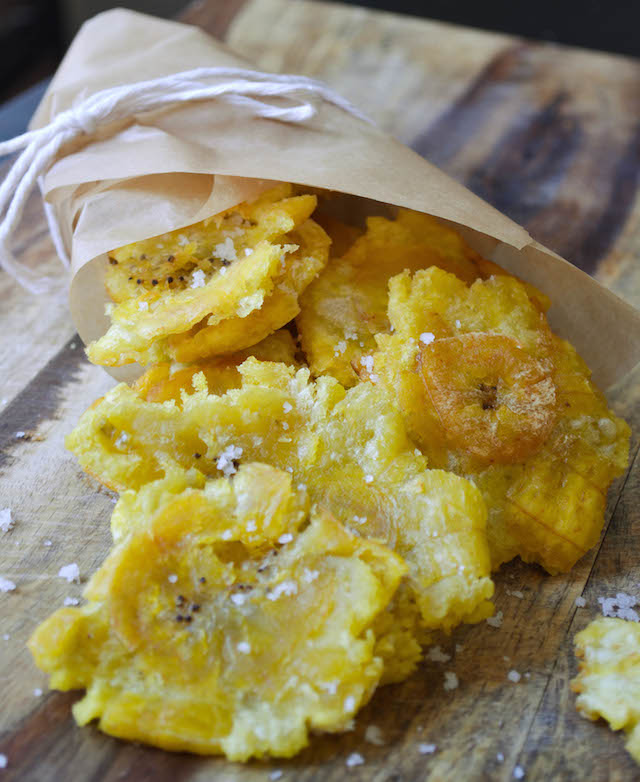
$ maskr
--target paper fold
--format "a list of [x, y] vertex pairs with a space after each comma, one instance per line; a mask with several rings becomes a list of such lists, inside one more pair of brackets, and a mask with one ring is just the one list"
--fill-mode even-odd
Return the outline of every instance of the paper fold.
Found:
[[[193, 223], [256, 195], [274, 180], [305, 184], [421, 211], [452, 222], [478, 251], [546, 292], [555, 301], [549, 316], [555, 329], [574, 344], [593, 370], [596, 382], [605, 387], [617, 381], [640, 360], [640, 314], [585, 274], [533, 241], [525, 230], [399, 142], [342, 109], [322, 100], [315, 117], [302, 125], [255, 117], [248, 110], [216, 99], [131, 119], [131, 123], [103, 131], [91, 142], [65, 152], [44, 177], [43, 194], [55, 212], [72, 264], [70, 312], [85, 343], [103, 333], [109, 322], [101, 316], [106, 300], [102, 277], [107, 250]], [[102, 13], [81, 27], [32, 120], [32, 128], [44, 126], [59, 112], [100, 89], [205, 66], [252, 66], [197, 28], [119, 9]]]

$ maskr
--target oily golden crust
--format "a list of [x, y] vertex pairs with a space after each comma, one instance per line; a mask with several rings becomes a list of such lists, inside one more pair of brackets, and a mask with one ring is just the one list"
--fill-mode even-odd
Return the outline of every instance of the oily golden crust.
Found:
[[[379, 216], [367, 218], [367, 232], [355, 240], [341, 258], [334, 256], [317, 280], [308, 287], [301, 299], [301, 312], [296, 321], [308, 363], [315, 375], [332, 374], [347, 388], [358, 381], [358, 366], [362, 358], [376, 349], [375, 335], [388, 332], [388, 282], [394, 276], [406, 270], [411, 272], [436, 266], [452, 273], [464, 284], [472, 284], [475, 280], [497, 274], [507, 276], [506, 272], [480, 256], [468, 246], [459, 234], [430, 216], [400, 208], [394, 221]], [[542, 307], [544, 296], [531, 287], [532, 295], [537, 294]]]
[[[538, 562], [551, 573], [568, 570], [597, 541], [603, 524], [606, 493], [609, 483], [627, 467], [629, 432], [627, 425], [608, 410], [605, 398], [590, 381], [588, 369], [569, 344], [552, 334], [543, 315], [517, 280], [500, 275], [468, 286], [442, 270], [435, 268], [413, 274], [403, 273], [390, 281], [389, 317], [395, 333], [378, 336], [379, 349], [367, 367], [360, 366], [360, 375], [393, 391], [411, 437], [434, 464], [471, 478], [480, 489], [488, 507], [488, 538], [494, 568], [519, 554], [526, 561]], [[523, 431], [513, 427], [503, 453], [494, 435], [501, 433], [487, 412], [472, 406], [471, 414], [486, 415], [478, 437], [459, 413], [467, 396], [493, 397], [493, 380], [481, 391], [473, 364], [478, 362], [477, 345], [497, 345], [503, 341], [502, 358], [489, 349], [483, 360], [489, 375], [499, 368], [526, 388], [532, 378], [543, 384], [541, 397], [527, 393], [522, 401], [534, 420]], [[524, 356], [521, 376], [512, 372], [518, 355]], [[446, 358], [446, 362], [428, 361], [431, 354]]]
[[[291, 185], [280, 185], [250, 204], [243, 204], [195, 225], [122, 248], [110, 254], [112, 263], [107, 270], [107, 288], [116, 302], [109, 307], [112, 323], [106, 334], [88, 347], [88, 355], [94, 363], [117, 366], [136, 361], [144, 365], [173, 358], [182, 361], [192, 361], [206, 356], [232, 352], [256, 343], [291, 319], [293, 301], [328, 259], [328, 237], [309, 217], [316, 205], [316, 196], [306, 195], [291, 196]], [[243, 337], [242, 321], [247, 318], [247, 335]]]
[[636, 762], [640, 764], [640, 623], [616, 618], [599, 618], [591, 623], [575, 637], [576, 655], [581, 659], [579, 674], [571, 683], [572, 688], [577, 694], [576, 707], [583, 716], [593, 720], [602, 717], [607, 720], [613, 730], [623, 729], [627, 734], [626, 747]]
[[170, 468], [196, 469], [204, 475], [217, 475], [230, 458], [260, 460], [292, 472], [296, 481], [308, 486], [312, 502], [317, 502], [365, 536], [374, 538], [403, 554], [410, 568], [408, 582], [426, 627], [449, 629], [461, 621], [476, 621], [491, 613], [488, 551], [485, 538], [486, 509], [476, 489], [464, 479], [439, 471], [425, 471], [425, 462], [408, 441], [402, 421], [384, 393], [365, 383], [347, 392], [334, 380], [325, 378], [310, 383], [308, 370], [294, 371], [282, 365], [248, 359], [240, 368], [244, 385], [221, 396], [209, 394], [203, 376], [194, 378], [197, 390], [177, 405], [173, 401], [161, 404], [145, 402], [131, 389], [121, 384], [85, 414], [66, 442], [86, 470], [117, 490], [136, 489], [166, 473]]
[[167, 363], [152, 365], [132, 386], [140, 396], [147, 401], [162, 402], [172, 399], [179, 405], [183, 391], [188, 394], [193, 392], [193, 377], [202, 372], [206, 379], [208, 389], [211, 393], [222, 394], [232, 388], [239, 388], [241, 384], [241, 376], [237, 367], [250, 356], [266, 361], [281, 362], [291, 366], [297, 366], [295, 342], [290, 332], [284, 329], [280, 329], [251, 348], [232, 354], [204, 359], [195, 364], [184, 366]]
[[28, 644], [39, 666], [51, 674], [52, 688], [86, 688], [86, 696], [72, 708], [79, 725], [95, 719], [106, 733], [172, 750], [224, 755], [236, 761], [269, 754], [290, 757], [307, 744], [310, 730], [343, 731], [359, 707], [369, 699], [382, 674], [383, 660], [375, 654], [374, 621], [390, 602], [406, 568], [400, 557], [377, 543], [354, 536], [325, 511], [308, 511], [305, 495], [293, 488], [290, 475], [265, 465], [246, 464], [234, 478], [206, 482], [201, 489], [149, 485], [140, 491], [154, 515], [130, 518], [130, 529], [89, 583], [84, 596], [90, 601], [81, 608], [59, 610], [36, 630]]

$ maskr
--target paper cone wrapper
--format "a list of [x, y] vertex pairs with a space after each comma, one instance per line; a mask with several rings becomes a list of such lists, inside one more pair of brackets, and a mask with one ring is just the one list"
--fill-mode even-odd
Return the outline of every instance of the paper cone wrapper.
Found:
[[[217, 99], [132, 118], [119, 127], [103, 129], [92, 139], [64, 152], [44, 177], [43, 194], [55, 212], [72, 265], [70, 308], [78, 332], [86, 343], [104, 334], [109, 324], [103, 312], [107, 298], [102, 279], [108, 250], [191, 224], [259, 194], [275, 180], [318, 187], [428, 213], [451, 223], [478, 252], [547, 293], [554, 302], [549, 315], [553, 328], [576, 346], [603, 388], [617, 381], [640, 361], [640, 316], [635, 310], [573, 266], [532, 240], [525, 230], [384, 132], [329, 102], [320, 101], [317, 114], [303, 125], [256, 117], [247, 109]], [[48, 124], [56, 114], [98, 90], [202, 67], [253, 67], [197, 28], [120, 9], [100, 14], [81, 27], [30, 124], [33, 129]]]

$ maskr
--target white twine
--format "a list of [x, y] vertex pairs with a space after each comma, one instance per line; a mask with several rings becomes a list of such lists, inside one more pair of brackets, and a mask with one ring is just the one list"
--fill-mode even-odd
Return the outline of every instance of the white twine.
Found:
[[[0, 265], [22, 285], [33, 293], [45, 292], [53, 282], [19, 263], [10, 249], [11, 238], [22, 217], [27, 200], [36, 183], [42, 184], [43, 178], [65, 145], [82, 136], [91, 137], [98, 129], [111, 123], [131, 119], [136, 115], [167, 109], [190, 102], [218, 99], [247, 108], [254, 116], [294, 123], [303, 123], [316, 115], [318, 100], [324, 100], [367, 122], [373, 122], [354, 106], [321, 82], [301, 76], [273, 74], [237, 68], [200, 68], [150, 80], [107, 88], [90, 96], [58, 115], [46, 126], [0, 143], [0, 156], [22, 151], [11, 167], [0, 188]], [[69, 260], [53, 210], [45, 201], [45, 212], [56, 249], [63, 263], [68, 266]], [[289, 105], [274, 104], [259, 98], [286, 98]]]

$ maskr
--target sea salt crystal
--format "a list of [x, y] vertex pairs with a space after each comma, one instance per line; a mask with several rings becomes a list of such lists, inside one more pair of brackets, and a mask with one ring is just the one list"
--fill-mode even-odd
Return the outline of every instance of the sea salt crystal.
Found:
[[498, 752], [496, 756], [496, 759], [498, 763], [503, 763], [505, 758], [503, 753], [502, 752]]
[[344, 710], [349, 712], [354, 710], [356, 706], [356, 700], [354, 696], [348, 696], [344, 701]]
[[48, 539], [46, 540], [45, 540], [43, 544], [45, 547], [49, 547], [52, 546], [52, 541]]
[[221, 537], [222, 540], [231, 540], [232, 536], [232, 531], [230, 530], [226, 530], [222, 532]]
[[239, 642], [236, 647], [238, 651], [244, 654], [247, 654], [251, 652], [251, 648], [249, 644], [249, 643], [242, 641], [244, 642]]
[[444, 687], [445, 691], [455, 690], [459, 685], [459, 681], [457, 675], [453, 672], [448, 671], [443, 675], [445, 676]]
[[436, 752], [437, 748], [437, 744], [427, 743], [420, 743], [418, 746], [419, 753], [424, 755], [428, 754], [432, 754]]
[[267, 599], [274, 601], [278, 599], [283, 594], [288, 596], [297, 594], [298, 590], [296, 582], [292, 581], [284, 581], [277, 585], [266, 595]]
[[599, 597], [597, 601], [601, 604], [603, 616], [608, 617], [614, 617], [634, 621], [640, 621], [640, 617], [633, 607], [637, 605], [638, 601], [636, 597], [623, 593], [617, 593], [615, 598], [609, 598]]
[[257, 525], [255, 520], [248, 520], [246, 524], [246, 530], [250, 532], [252, 532], [256, 530], [257, 529]]
[[67, 580], [68, 584], [74, 582], [79, 583], [80, 579], [80, 574], [78, 565], [75, 563], [71, 563], [71, 564], [61, 567], [58, 573], [58, 576]]
[[303, 578], [307, 583], [311, 583], [316, 580], [319, 576], [319, 570], [311, 570], [306, 567], [303, 573]]
[[517, 765], [514, 769], [513, 773], [513, 777], [516, 779], [520, 780], [524, 778], [525, 774], [524, 770], [521, 766]]
[[0, 592], [8, 592], [12, 591], [16, 589], [16, 584], [12, 581], [1, 576], [0, 577]]
[[168, 581], [173, 584], [177, 582], [178, 578], [179, 577], [175, 574], [170, 574], [168, 577]]
[[35, 688], [33, 692], [33, 695], [36, 697], [41, 697], [43, 693], [43, 690], [40, 688]]
[[292, 541], [294, 536], [290, 533], [285, 533], [278, 538], [278, 542], [281, 544], [286, 544]]
[[431, 661], [439, 663], [443, 663], [448, 662], [452, 657], [448, 654], [443, 652], [440, 646], [435, 646], [430, 648], [426, 655], [427, 659]]
[[341, 341], [339, 342], [338, 342], [334, 349], [334, 355], [339, 356], [337, 355], [342, 355], [345, 351], [347, 347], [347, 343], [345, 341]]
[[253, 250], [249, 248], [245, 248], [244, 253], [246, 258], [253, 254]]
[[290, 413], [293, 408], [292, 404], [288, 402], [285, 402], [283, 405], [283, 409], [284, 413]]
[[65, 597], [63, 603], [64, 606], [77, 606], [80, 602], [78, 598], [69, 597]]
[[428, 345], [432, 343], [435, 339], [435, 335], [433, 333], [429, 332], [425, 332], [420, 335], [419, 339], [423, 344]]
[[277, 780], [281, 779], [283, 775], [283, 771], [278, 769], [273, 771], [269, 774], [269, 779], [273, 781], [274, 782]]
[[0, 529], [3, 533], [7, 533], [13, 528], [15, 523], [12, 518], [12, 514], [11, 509], [8, 507], [0, 510]]
[[374, 476], [370, 474], [366, 474], [364, 478], [365, 483], [369, 484], [373, 482], [374, 480]]
[[239, 606], [244, 604], [246, 601], [246, 595], [245, 595], [241, 593], [236, 593], [231, 595], [231, 600], [234, 604]]
[[495, 615], [486, 619], [487, 624], [495, 628], [501, 627], [503, 622], [503, 611], [498, 611]]
[[0, 754], [0, 769], [3, 769], [7, 767], [8, 761], [7, 756], [4, 754]]
[[359, 752], [354, 752], [347, 757], [346, 762], [347, 767], [351, 768], [356, 766], [363, 765], [365, 761], [363, 756]]
[[20, 439], [21, 439], [25, 438], [26, 434], [26, 432], [21, 430], [15, 433], [15, 438]]
[[372, 724], [367, 726], [364, 736], [365, 741], [376, 746], [380, 746], [384, 745], [385, 741], [381, 729], [377, 726]]
[[242, 456], [243, 450], [240, 446], [229, 445], [224, 450], [219, 457], [216, 464], [217, 468], [227, 477], [236, 473], [237, 469], [234, 462]]
[[192, 274], [191, 285], [189, 286], [193, 289], [199, 288], [205, 286], [205, 275], [203, 270], [197, 268]]
[[460, 328], [461, 326], [461, 322], [458, 318], [457, 320], [456, 318], [455, 323], [456, 328]]
[[521, 678], [521, 675], [518, 671], [514, 670], [510, 670], [507, 675], [507, 677], [510, 681], [515, 683], [519, 682]]
[[138, 307], [139, 311], [148, 311], [149, 309], [149, 303], [145, 301], [141, 302], [139, 302]]
[[215, 246], [214, 251], [215, 255], [224, 261], [229, 261], [229, 262], [237, 260], [237, 253], [233, 241], [228, 235], [224, 242]]
[[586, 606], [586, 600], [583, 596], [579, 596], [574, 600], [576, 607], [581, 608]]
[[114, 445], [118, 448], [124, 448], [129, 440], [129, 434], [123, 431], [115, 441]]
[[372, 372], [374, 367], [374, 361], [373, 356], [369, 355], [361, 357], [360, 362], [368, 372]]

